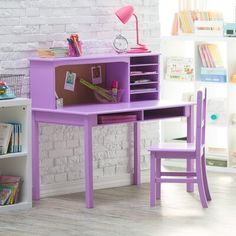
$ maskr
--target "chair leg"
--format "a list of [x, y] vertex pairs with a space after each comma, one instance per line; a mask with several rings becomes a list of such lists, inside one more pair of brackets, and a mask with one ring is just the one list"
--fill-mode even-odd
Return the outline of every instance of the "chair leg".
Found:
[[155, 155], [152, 151], [151, 153], [150, 168], [150, 206], [153, 207], [155, 206], [156, 200], [156, 160]]
[[208, 184], [206, 169], [206, 166], [205, 155], [203, 154], [201, 163], [202, 167], [202, 171], [204, 186], [206, 197], [209, 202], [211, 199], [211, 197]]
[[196, 169], [197, 181], [198, 187], [201, 203], [203, 208], [207, 208], [208, 206], [208, 205], [205, 192], [203, 177], [202, 173], [202, 169], [201, 158], [198, 158], [196, 161]]
[[[193, 172], [194, 170], [194, 161], [191, 159], [187, 159], [187, 172]], [[194, 192], [194, 184], [192, 183], [187, 183], [187, 192]]]
[[[160, 178], [161, 176], [161, 159], [160, 157], [156, 157], [156, 178]], [[156, 181], [156, 199], [160, 199], [161, 197], [161, 183]]]

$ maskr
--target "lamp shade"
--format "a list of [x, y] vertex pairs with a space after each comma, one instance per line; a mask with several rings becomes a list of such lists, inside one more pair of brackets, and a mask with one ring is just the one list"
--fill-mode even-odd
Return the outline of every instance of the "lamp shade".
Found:
[[120, 20], [123, 24], [126, 24], [130, 18], [133, 14], [134, 10], [133, 6], [129, 5], [126, 6], [121, 8], [115, 12], [116, 15]]

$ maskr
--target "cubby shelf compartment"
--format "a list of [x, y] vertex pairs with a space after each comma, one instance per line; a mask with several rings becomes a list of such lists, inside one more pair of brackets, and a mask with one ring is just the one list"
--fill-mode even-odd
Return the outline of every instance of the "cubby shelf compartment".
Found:
[[159, 99], [160, 98], [159, 89], [159, 84], [160, 78], [159, 69], [160, 59], [159, 55], [150, 55], [151, 56], [147, 57], [140, 55], [132, 57], [131, 56], [130, 63], [130, 101], [153, 100]]
[[0, 100], [0, 111], [1, 115], [0, 118], [0, 122], [14, 122], [21, 123], [22, 127], [22, 133], [21, 137], [22, 143], [22, 152], [8, 153], [4, 155], [0, 155], [0, 175], [20, 176], [23, 181], [20, 192], [19, 202], [11, 205], [0, 206], [0, 212], [9, 211], [9, 210], [26, 209], [32, 207], [32, 168], [31, 145], [31, 103], [30, 99], [22, 98], [17, 98], [9, 100]]

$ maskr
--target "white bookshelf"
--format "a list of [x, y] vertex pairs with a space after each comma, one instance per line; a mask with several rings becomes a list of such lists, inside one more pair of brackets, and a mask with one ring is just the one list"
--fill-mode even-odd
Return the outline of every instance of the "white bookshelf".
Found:
[[[195, 94], [198, 89], [202, 87], [207, 87], [208, 91], [208, 102], [213, 101], [219, 101], [218, 105], [224, 103], [224, 107], [216, 106], [215, 112], [219, 114], [220, 119], [213, 121], [209, 118], [212, 114], [212, 109], [213, 105], [207, 107], [206, 145], [206, 156], [210, 164], [214, 165], [218, 162], [217, 166], [226, 165], [226, 167], [231, 168], [236, 171], [236, 158], [231, 154], [235, 152], [236, 157], [236, 120], [233, 125], [232, 120], [233, 114], [236, 114], [236, 83], [232, 83], [230, 79], [232, 74], [236, 74], [236, 54], [234, 53], [236, 50], [236, 38], [220, 37], [211, 37], [203, 36], [189, 35], [187, 36], [170, 36], [161, 38], [161, 52], [162, 56], [161, 65], [161, 79], [161, 97], [167, 99], [183, 100], [184, 96], [188, 93]], [[199, 77], [200, 75], [201, 61], [198, 49], [198, 44], [206, 44], [209, 43], [217, 44], [220, 50], [224, 66], [227, 72], [227, 82], [208, 82], [200, 81]], [[165, 79], [166, 67], [166, 59], [169, 57], [189, 57], [193, 58], [194, 72], [194, 79], [190, 81], [169, 80]], [[186, 135], [186, 125], [184, 120], [176, 119], [176, 121], [166, 121], [162, 122], [162, 141], [172, 140]]]
[[19, 199], [19, 202], [15, 204], [9, 205], [0, 206], [0, 212], [19, 209], [26, 209], [32, 207], [32, 166], [31, 143], [31, 100], [24, 98], [16, 98], [14, 99], [4, 100], [0, 100], [0, 122], [18, 122], [22, 124], [22, 152], [14, 153], [9, 153], [4, 155], [0, 155], [0, 175], [4, 175], [21, 176], [23, 182], [21, 188]]

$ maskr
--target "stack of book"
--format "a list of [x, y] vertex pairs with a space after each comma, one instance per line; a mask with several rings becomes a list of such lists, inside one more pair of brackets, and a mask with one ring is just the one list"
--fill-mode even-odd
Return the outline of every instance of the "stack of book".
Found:
[[0, 155], [3, 155], [8, 153], [12, 153], [21, 152], [22, 150], [22, 136], [21, 138], [22, 130], [22, 125], [21, 123], [13, 122], [11, 123], [0, 123]]
[[49, 48], [41, 48], [43, 49], [38, 49], [37, 52], [38, 56], [43, 58], [47, 58], [54, 57], [54, 55], [53, 51]]
[[68, 48], [66, 47], [53, 47], [49, 48], [39, 49], [37, 51], [38, 56], [43, 58], [58, 57], [64, 57], [68, 56]]
[[68, 48], [66, 47], [51, 47], [53, 48], [49, 48], [52, 50], [54, 57], [64, 57], [68, 56]]
[[199, 54], [201, 59], [202, 65], [200, 75], [200, 79], [204, 81], [217, 82], [226, 82], [226, 70], [224, 67], [221, 55], [218, 46], [215, 44], [201, 44], [199, 45], [198, 46]]
[[19, 200], [19, 195], [21, 187], [22, 180], [21, 177], [17, 176], [0, 176], [0, 205], [8, 205], [17, 203]]

